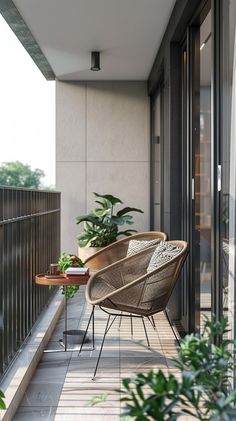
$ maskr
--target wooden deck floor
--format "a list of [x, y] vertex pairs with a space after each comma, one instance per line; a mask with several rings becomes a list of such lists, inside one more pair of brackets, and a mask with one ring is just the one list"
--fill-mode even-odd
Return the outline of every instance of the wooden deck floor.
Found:
[[[171, 359], [176, 356], [175, 338], [164, 314], [160, 313], [155, 316], [156, 332], [148, 322], [146, 325], [152, 349], [148, 349], [141, 320], [133, 319], [133, 329], [134, 333], [132, 338], [130, 319], [123, 319], [119, 330], [119, 320], [114, 323], [107, 336], [101, 360], [95, 381], [91, 381], [106, 320], [106, 316], [101, 310], [97, 310], [95, 316], [95, 351], [82, 351], [78, 359], [78, 351], [44, 354], [13, 421], [52, 421], [118, 421], [122, 412], [119, 393], [114, 390], [121, 387], [121, 379], [138, 372], [145, 372], [153, 368], [166, 371], [176, 372]], [[68, 323], [70, 329], [85, 328], [91, 309], [84, 301], [84, 288], [80, 288], [78, 295], [69, 302], [69, 316]], [[61, 316], [47, 349], [60, 348], [58, 341], [61, 337], [64, 325], [63, 317]], [[91, 405], [91, 401], [96, 395], [106, 395], [106, 400], [94, 406]]]

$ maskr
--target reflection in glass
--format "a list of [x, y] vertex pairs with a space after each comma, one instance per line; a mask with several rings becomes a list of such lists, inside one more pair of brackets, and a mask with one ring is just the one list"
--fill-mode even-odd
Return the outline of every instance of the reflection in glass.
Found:
[[198, 233], [199, 248], [200, 270], [200, 314], [202, 323], [202, 316], [205, 315], [210, 318], [212, 306], [211, 303], [211, 227], [212, 220], [211, 219], [211, 126], [211, 42], [211, 12], [209, 12], [200, 27], [200, 106], [199, 139], [195, 148], [195, 222]]
[[153, 142], [153, 161], [154, 159], [153, 165], [154, 189], [153, 193], [154, 209], [154, 230], [161, 230], [161, 203], [160, 205], [161, 197], [160, 191], [161, 185], [161, 161], [160, 157], [161, 125], [161, 96], [159, 92], [155, 99], [154, 104], [153, 110], [154, 114], [154, 119]]

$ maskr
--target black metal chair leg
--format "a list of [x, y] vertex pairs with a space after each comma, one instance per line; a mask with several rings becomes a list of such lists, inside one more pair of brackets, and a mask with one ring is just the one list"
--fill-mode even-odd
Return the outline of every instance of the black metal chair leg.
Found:
[[164, 311], [164, 312], [168, 321], [172, 331], [179, 346], [180, 346], [180, 343], [179, 339], [176, 334], [175, 329], [174, 329], [168, 314], [167, 310]]
[[106, 335], [109, 329], [110, 315], [108, 315], [107, 323], [106, 326], [103, 337], [102, 342], [100, 349], [99, 354], [96, 365], [94, 372], [94, 374], [92, 380], [96, 379], [95, 378], [98, 367], [100, 360], [101, 355], [104, 343]]
[[155, 321], [153, 316], [151, 316], [151, 321], [152, 319], [154, 329], [156, 329], [156, 326]]
[[146, 338], [147, 342], [148, 348], [150, 348], [150, 342], [149, 341], [147, 332], [144, 320], [143, 316], [142, 318], [142, 321], [143, 325]]
[[95, 327], [94, 324], [95, 326], [94, 316], [95, 306], [93, 306], [93, 310], [92, 323], [92, 337], [93, 351], [95, 348], [95, 342], [94, 331]]
[[122, 314], [124, 313], [121, 312], [119, 323], [119, 325], [118, 329], [120, 330], [122, 319]]
[[133, 339], [133, 321], [132, 314], [130, 314], [131, 330], [131, 336]]
[[92, 332], [93, 338], [93, 349], [94, 347], [94, 311], [95, 307], [93, 305], [93, 308], [89, 318], [89, 321], [88, 321], [86, 329], [83, 337], [79, 351], [78, 356], [78, 358], [82, 350], [87, 334], [90, 323], [92, 318], [93, 318], [93, 334]]
[[155, 332], [156, 332], [156, 325], [155, 327], [152, 320], [148, 315], [147, 318]]

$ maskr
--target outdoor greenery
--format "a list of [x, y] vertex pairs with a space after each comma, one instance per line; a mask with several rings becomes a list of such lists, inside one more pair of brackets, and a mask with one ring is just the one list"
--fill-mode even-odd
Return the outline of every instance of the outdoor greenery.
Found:
[[[163, 370], [151, 371], [146, 374], [139, 374], [133, 377], [124, 379], [122, 392], [125, 396], [121, 400], [127, 403], [125, 413], [126, 419], [138, 421], [149, 421], [153, 420], [164, 421], [175, 421], [181, 415], [188, 414], [202, 421], [231, 421], [236, 420], [236, 390], [230, 390], [230, 380], [234, 367], [232, 353], [233, 355], [234, 342], [224, 339], [227, 332], [227, 319], [222, 318], [220, 322], [214, 322], [206, 321], [203, 333], [187, 335], [181, 344], [178, 351], [178, 357], [175, 361], [175, 365], [179, 368], [181, 377], [170, 374], [165, 375]], [[213, 344], [219, 337], [223, 338], [219, 345]]]
[[0, 409], [6, 409], [6, 406], [4, 400], [5, 397], [2, 391], [0, 389]]
[[[71, 254], [67, 254], [63, 253], [60, 257], [58, 263], [59, 268], [61, 273], [64, 273], [67, 268], [72, 267], [83, 267], [84, 265], [82, 261], [78, 256]], [[68, 285], [66, 289], [66, 297], [69, 298], [73, 298], [76, 293], [79, 289], [79, 285]], [[62, 294], [65, 294], [65, 289], [66, 288], [62, 287]]]
[[5, 186], [19, 187], [26, 188], [38, 189], [41, 184], [41, 180], [45, 175], [43, 171], [39, 169], [32, 170], [30, 166], [17, 161], [11, 162], [3, 163], [0, 167], [0, 185]]
[[123, 235], [129, 236], [133, 232], [137, 231], [129, 229], [122, 231], [118, 231], [118, 227], [125, 224], [129, 225], [133, 224], [133, 216], [128, 214], [131, 212], [136, 212], [143, 213], [143, 211], [136, 208], [126, 207], [120, 210], [114, 215], [114, 206], [123, 203], [120, 199], [109, 194], [102, 195], [97, 193], [93, 194], [99, 199], [94, 201], [101, 206], [96, 208], [87, 215], [81, 215], [77, 217], [77, 224], [84, 223], [84, 230], [78, 237], [78, 242], [80, 247], [90, 246], [93, 247], [104, 247], [116, 241], [118, 236]]

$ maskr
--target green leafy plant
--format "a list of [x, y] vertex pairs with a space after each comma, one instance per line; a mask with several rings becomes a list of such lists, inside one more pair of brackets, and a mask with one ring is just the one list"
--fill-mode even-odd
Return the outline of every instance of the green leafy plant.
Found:
[[4, 394], [0, 389], [0, 409], [6, 409], [6, 406], [4, 401], [5, 395]]
[[[187, 414], [192, 416], [201, 421], [229, 421], [236, 420], [236, 390], [230, 390], [230, 380], [234, 366], [232, 354], [230, 350], [234, 342], [223, 338], [227, 331], [227, 319], [223, 318], [218, 322], [206, 321], [203, 333], [187, 335], [181, 344], [178, 351], [178, 358], [173, 361], [180, 371], [180, 378], [170, 374], [165, 375], [161, 369], [157, 372], [151, 371], [146, 374], [140, 374], [123, 380], [123, 388], [121, 392], [125, 395], [122, 399], [126, 404], [126, 410], [124, 416], [128, 416], [137, 421], [149, 421], [153, 420], [164, 421], [175, 421], [180, 415]], [[222, 340], [218, 346], [214, 343], [220, 336]]]
[[102, 395], [98, 395], [94, 397], [90, 400], [87, 403], [88, 406], [94, 406], [98, 404], [99, 403], [106, 401], [108, 396], [107, 394], [100, 394]]
[[109, 194], [101, 195], [95, 192], [94, 194], [98, 200], [94, 201], [101, 206], [96, 208], [87, 215], [81, 215], [76, 218], [77, 224], [84, 223], [84, 230], [77, 238], [80, 247], [90, 246], [93, 247], [104, 247], [116, 241], [118, 236], [123, 235], [129, 236], [133, 232], [137, 231], [128, 229], [123, 231], [119, 231], [118, 227], [125, 224], [129, 225], [133, 224], [133, 216], [128, 214], [131, 212], [136, 212], [143, 213], [143, 211], [136, 208], [126, 207], [120, 210], [114, 215], [114, 206], [123, 203], [120, 199]]
[[[72, 254], [67, 254], [63, 253], [60, 257], [58, 261], [58, 265], [61, 273], [64, 273], [67, 268], [72, 267], [81, 267], [85, 266], [81, 259], [77, 256]], [[73, 298], [76, 293], [79, 289], [79, 285], [69, 285], [65, 288], [63, 285], [62, 290], [62, 294], [66, 294], [66, 298]]]

